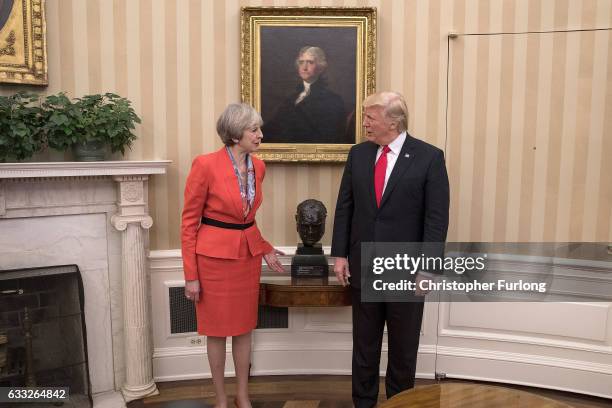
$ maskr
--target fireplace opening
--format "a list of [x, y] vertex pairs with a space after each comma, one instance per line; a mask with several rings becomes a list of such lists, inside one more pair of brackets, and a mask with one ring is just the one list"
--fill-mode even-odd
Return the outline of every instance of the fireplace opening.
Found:
[[70, 401], [63, 406], [76, 407], [91, 407], [91, 391], [87, 358], [86, 331], [84, 315], [84, 294], [82, 281], [77, 265], [64, 265], [47, 267], [10, 270], [0, 270], [0, 387], [70, 387]]

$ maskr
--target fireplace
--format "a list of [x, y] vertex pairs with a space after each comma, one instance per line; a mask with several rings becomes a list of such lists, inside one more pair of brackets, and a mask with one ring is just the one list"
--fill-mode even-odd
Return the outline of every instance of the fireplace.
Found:
[[4, 336], [4, 346], [0, 356], [0, 387], [70, 387], [70, 406], [90, 407], [90, 386], [85, 339], [84, 301], [82, 281], [77, 265], [67, 265], [6, 271], [0, 271], [0, 331]]
[[94, 406], [121, 407], [128, 401], [157, 393], [151, 370], [150, 321], [149, 311], [148, 274], [146, 263], [147, 229], [153, 224], [147, 208], [147, 188], [149, 175], [164, 174], [168, 161], [132, 162], [76, 163], [34, 163], [0, 164], [0, 275], [10, 270], [45, 267], [51, 265], [76, 265], [82, 284], [84, 298], [85, 338], [89, 387]]

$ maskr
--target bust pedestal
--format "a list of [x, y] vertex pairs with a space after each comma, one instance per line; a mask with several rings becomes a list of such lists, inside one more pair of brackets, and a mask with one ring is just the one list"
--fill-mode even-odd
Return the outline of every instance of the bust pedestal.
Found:
[[294, 278], [320, 278], [328, 276], [328, 264], [326, 256], [323, 253], [322, 247], [320, 243], [318, 243], [312, 246], [306, 246], [301, 243], [298, 246], [296, 253], [292, 258], [291, 269], [291, 276]]

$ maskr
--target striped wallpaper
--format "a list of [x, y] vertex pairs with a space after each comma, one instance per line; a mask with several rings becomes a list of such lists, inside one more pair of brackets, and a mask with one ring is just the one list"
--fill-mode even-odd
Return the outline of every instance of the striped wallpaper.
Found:
[[[239, 15], [241, 6], [374, 6], [378, 8], [377, 89], [399, 90], [406, 96], [410, 113], [410, 133], [446, 150], [452, 192], [450, 240], [544, 241], [612, 241], [612, 30], [612, 0], [334, 0], [239, 1], [185, 0], [47, 0], [49, 86], [45, 92], [66, 91], [73, 95], [112, 91], [131, 98], [143, 121], [131, 159], [170, 159], [174, 162], [166, 176], [153, 178], [150, 189], [151, 209], [155, 224], [151, 231], [151, 249], [180, 248], [179, 229], [184, 184], [193, 156], [220, 148], [213, 123], [226, 104], [239, 100]], [[330, 244], [334, 205], [343, 166], [326, 164], [269, 164], [265, 184], [265, 200], [257, 219], [266, 238], [276, 245], [295, 245], [297, 238], [293, 218], [297, 202], [312, 196], [326, 203], [329, 213], [324, 244]], [[2, 95], [21, 88], [2, 85]], [[459, 35], [448, 40], [449, 31]]]

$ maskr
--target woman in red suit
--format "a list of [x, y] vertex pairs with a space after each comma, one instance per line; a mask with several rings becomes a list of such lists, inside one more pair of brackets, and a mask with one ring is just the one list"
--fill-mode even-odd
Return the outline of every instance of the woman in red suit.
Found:
[[185, 280], [185, 295], [196, 304], [198, 334], [207, 335], [207, 352], [216, 393], [216, 407], [227, 408], [227, 399], [224, 386], [224, 375], [226, 348], [226, 337], [232, 336], [232, 349], [237, 381], [237, 393], [235, 405], [241, 408], [251, 408], [248, 393], [248, 381], [251, 346], [251, 332], [257, 325], [259, 285], [262, 256], [272, 270], [283, 272], [282, 267], [276, 256], [279, 252], [264, 240], [255, 222], [255, 215], [262, 201], [262, 184], [265, 173], [265, 164], [250, 154], [258, 149], [263, 137], [261, 130], [262, 120], [260, 115], [248, 104], [230, 104], [217, 120], [217, 132], [225, 146], [216, 152], [196, 157], [186, 183], [181, 232], [183, 261]]

